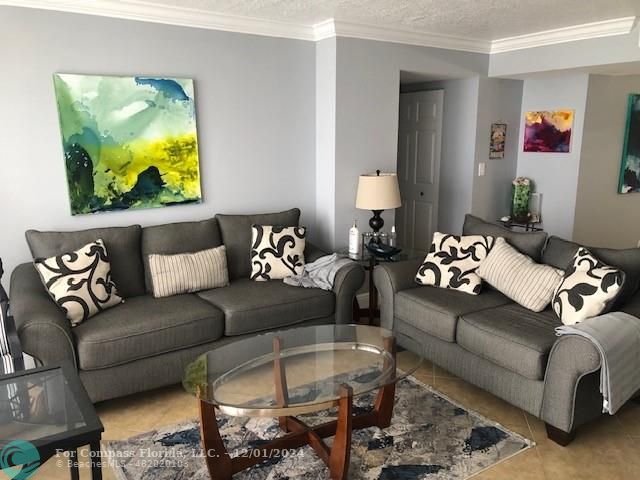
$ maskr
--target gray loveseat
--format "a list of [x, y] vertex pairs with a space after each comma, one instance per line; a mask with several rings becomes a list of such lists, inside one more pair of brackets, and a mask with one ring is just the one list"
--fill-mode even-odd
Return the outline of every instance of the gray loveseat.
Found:
[[[142, 228], [138, 225], [71, 232], [26, 232], [33, 257], [47, 257], [75, 249], [98, 238], [103, 238], [110, 257], [113, 278], [125, 303], [102, 312], [72, 329], [61, 309], [50, 299], [33, 265], [29, 263], [18, 266], [11, 277], [11, 304], [23, 350], [47, 365], [68, 361], [75, 364], [91, 399], [95, 402], [180, 382], [185, 366], [200, 354], [221, 345], [262, 331], [305, 325], [332, 323], [352, 323], [352, 300], [365, 279], [362, 266], [355, 263], [342, 268], [336, 276], [333, 292], [287, 286], [281, 281], [257, 282], [249, 280], [251, 224], [298, 226], [300, 210], [294, 209], [285, 212], [255, 215], [220, 215], [203, 221], [168, 224]], [[222, 244], [226, 246], [230, 285], [223, 288], [156, 299], [151, 294], [146, 258], [151, 253], [174, 254], [212, 248]], [[307, 263], [326, 254], [308, 243], [305, 253]]]
[[[602, 411], [602, 398], [599, 392], [600, 357], [594, 346], [584, 338], [573, 336], [556, 337], [554, 328], [562, 324], [550, 307], [545, 312], [535, 313], [514, 303], [499, 292], [485, 285], [481, 294], [474, 296], [452, 290], [416, 285], [414, 277], [422, 260], [383, 264], [374, 270], [374, 280], [381, 298], [381, 325], [420, 340], [427, 358], [439, 366], [543, 420], [546, 424], [549, 438], [565, 446], [573, 439], [576, 427], [600, 415]], [[556, 237], [547, 238], [545, 233], [517, 233], [469, 215], [465, 221], [463, 234], [502, 236], [516, 248], [538, 261], [563, 269], [569, 265], [579, 245]], [[622, 269], [626, 274], [625, 288], [614, 309], [640, 316], [640, 249], [617, 250], [590, 248], [591, 252], [604, 262]]]

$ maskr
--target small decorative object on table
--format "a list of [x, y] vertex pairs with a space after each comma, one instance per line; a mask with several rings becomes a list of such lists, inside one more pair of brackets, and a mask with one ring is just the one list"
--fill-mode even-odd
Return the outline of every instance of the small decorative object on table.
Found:
[[512, 220], [518, 223], [525, 223], [530, 222], [529, 203], [531, 192], [531, 183], [530, 179], [523, 177], [518, 177], [512, 181]]
[[401, 249], [387, 244], [371, 242], [366, 245], [367, 250], [372, 254], [383, 259], [387, 261], [393, 261], [392, 258], [403, 250]]

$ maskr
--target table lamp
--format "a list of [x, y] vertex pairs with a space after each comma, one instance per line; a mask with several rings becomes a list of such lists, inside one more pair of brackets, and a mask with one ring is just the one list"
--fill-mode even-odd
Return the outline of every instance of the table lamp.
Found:
[[384, 220], [380, 216], [383, 210], [399, 208], [402, 204], [397, 176], [395, 173], [382, 173], [378, 169], [376, 173], [360, 175], [357, 189], [356, 208], [366, 210], [372, 210], [373, 216], [369, 221], [369, 225], [375, 233], [379, 232], [382, 228], [384, 224]]

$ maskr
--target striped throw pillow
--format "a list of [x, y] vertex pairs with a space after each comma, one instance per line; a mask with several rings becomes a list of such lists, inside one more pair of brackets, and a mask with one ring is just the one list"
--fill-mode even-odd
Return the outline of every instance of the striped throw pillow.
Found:
[[498, 237], [494, 246], [477, 271], [478, 275], [484, 280], [505, 295], [526, 308], [535, 312], [541, 312], [550, 304], [555, 290], [562, 280], [564, 272], [548, 265], [537, 264], [529, 257], [520, 253], [508, 244], [503, 237]]
[[197, 252], [170, 255], [152, 254], [148, 256], [153, 296], [157, 298], [166, 297], [178, 294], [190, 293], [229, 285], [225, 245], [218, 247]]

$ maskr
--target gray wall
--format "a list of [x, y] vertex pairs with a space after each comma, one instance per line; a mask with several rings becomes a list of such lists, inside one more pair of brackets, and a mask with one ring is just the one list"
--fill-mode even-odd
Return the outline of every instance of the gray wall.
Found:
[[[0, 253], [9, 272], [17, 263], [30, 260], [23, 234], [26, 229], [74, 229], [140, 223], [144, 225], [209, 217], [218, 212], [269, 211], [297, 206], [303, 210], [303, 221], [313, 233], [315, 223], [315, 44], [310, 42], [246, 35], [29, 9], [1, 7], [0, 54], [3, 72], [0, 81], [3, 98], [0, 131], [2, 187], [0, 191], [2, 234]], [[198, 205], [71, 217], [52, 78], [54, 72], [131, 75], [141, 74], [189, 77], [195, 79], [201, 173], [204, 204]]]
[[542, 193], [542, 208], [541, 212], [544, 228], [548, 233], [570, 239], [573, 235], [579, 167], [582, 143], [584, 118], [588, 84], [588, 74], [569, 75], [542, 77], [524, 80], [523, 90], [520, 129], [523, 133], [524, 119], [524, 113], [528, 111], [574, 109], [574, 117], [570, 153], [523, 153], [523, 134], [519, 138], [517, 175], [531, 178], [534, 182], [537, 191]]
[[640, 50], [638, 40], [640, 33], [640, 23], [636, 22], [634, 29], [629, 34], [567, 42], [566, 43], [493, 54], [490, 59], [489, 76], [510, 76], [558, 70], [578, 69], [591, 67], [640, 61]]
[[329, 249], [333, 247], [335, 239], [335, 173], [336, 101], [336, 37], [317, 42], [315, 55], [316, 61], [316, 91], [315, 95], [316, 133], [316, 223], [318, 231], [316, 239], [318, 244], [321, 248]]
[[640, 193], [618, 194], [618, 182], [626, 122], [627, 102], [629, 93], [640, 93], [640, 76], [602, 76], [592, 75], [589, 79], [587, 103], [577, 195], [574, 230], [574, 240], [587, 245], [623, 248], [635, 247], [640, 239]]
[[[361, 227], [365, 228], [372, 213], [355, 209], [355, 203], [358, 175], [378, 169], [396, 172], [397, 156], [399, 93], [399, 75], [401, 70], [446, 77], [463, 78], [486, 74], [488, 63], [487, 55], [347, 38], [337, 38], [337, 51], [335, 193], [335, 245], [344, 246], [348, 240], [348, 230], [355, 218]], [[385, 212], [383, 216], [386, 223], [385, 229], [393, 225], [395, 212]], [[441, 206], [441, 211], [446, 214], [445, 207]]]
[[[472, 204], [471, 213], [489, 221], [495, 221], [501, 217], [510, 213], [511, 188], [513, 178], [517, 175], [518, 145], [520, 134], [520, 120], [523, 85], [523, 81], [486, 78], [479, 78], [477, 133], [475, 159]], [[505, 155], [503, 159], [489, 159], [490, 132], [492, 123], [507, 123], [507, 133], [505, 145]], [[480, 162], [485, 162], [485, 176], [478, 176], [478, 166]]]

